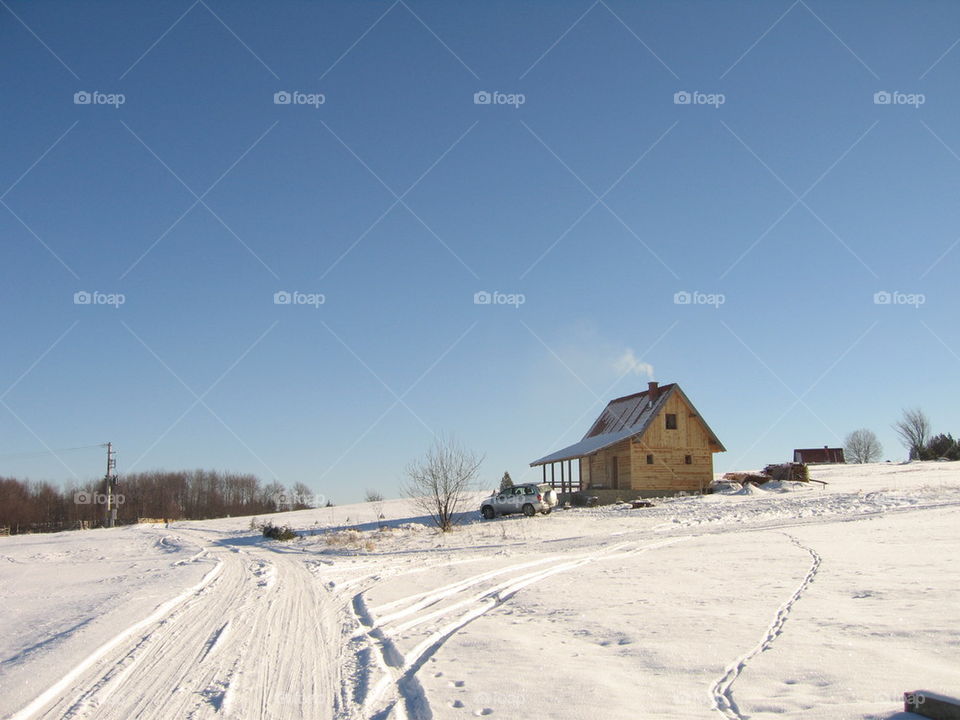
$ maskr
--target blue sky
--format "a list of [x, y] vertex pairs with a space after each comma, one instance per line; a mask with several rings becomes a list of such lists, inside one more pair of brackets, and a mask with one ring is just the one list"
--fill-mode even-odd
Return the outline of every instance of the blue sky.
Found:
[[[954, 379], [960, 366], [956, 281], [960, 250], [959, 8], [954, 3], [688, 2], [667, 4], [486, 2], [251, 3], [206, 1], [175, 3], [4, 3], [0, 11], [2, 146], [0, 150], [0, 328], [0, 474], [69, 482], [102, 474], [98, 451], [15, 456], [112, 440], [119, 450], [119, 471], [205, 467], [248, 471], [289, 484], [300, 480], [339, 503], [358, 500], [366, 487], [395, 495], [405, 465], [445, 431], [486, 456], [482, 478], [492, 485], [505, 469], [521, 478], [531, 460], [579, 439], [608, 399], [644, 389], [649, 378], [681, 384], [729, 450], [715, 457], [717, 470], [748, 468], [788, 458], [792, 448], [840, 444], [845, 433], [863, 426], [876, 430], [891, 460], [905, 456], [889, 427], [904, 407], [923, 407], [937, 431], [960, 431]], [[323, 295], [323, 304], [274, 304], [281, 291]], [[522, 305], [473, 303], [480, 291], [524, 296]], [[275, 104], [277, 92], [323, 95], [323, 104]], [[482, 91], [519, 103], [475, 103]], [[97, 291], [96, 303], [75, 304], [75, 293]]]

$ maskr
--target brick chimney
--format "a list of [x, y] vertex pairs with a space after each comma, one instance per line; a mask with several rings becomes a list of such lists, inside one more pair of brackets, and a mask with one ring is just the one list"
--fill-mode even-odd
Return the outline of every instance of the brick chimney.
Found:
[[658, 382], [652, 381], [648, 383], [648, 401], [652, 404], [656, 402], [659, 393]]

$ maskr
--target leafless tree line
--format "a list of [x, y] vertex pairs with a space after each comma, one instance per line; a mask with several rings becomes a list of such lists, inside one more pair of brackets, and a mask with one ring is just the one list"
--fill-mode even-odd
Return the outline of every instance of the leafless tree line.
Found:
[[[950, 460], [960, 460], [960, 444], [949, 433], [933, 435], [931, 421], [920, 408], [904, 409], [901, 418], [892, 426], [911, 460], [933, 460], [943, 458]], [[847, 462], [866, 463], [878, 461], [882, 453], [882, 447], [875, 433], [867, 428], [861, 428], [847, 435], [844, 446]]]
[[[189, 471], [151, 471], [121, 476], [117, 493], [123, 501], [117, 503], [119, 524], [132, 523], [143, 517], [174, 520], [183, 519], [204, 519], [229, 516], [262, 514], [308, 508], [321, 501], [304, 483], [297, 483], [289, 488], [276, 481], [264, 484], [255, 475], [197, 469]], [[92, 528], [102, 524], [105, 514], [104, 484], [102, 480], [64, 488], [49, 483], [0, 477], [0, 527], [9, 527], [11, 533], [53, 531], [78, 527], [84, 521]]]

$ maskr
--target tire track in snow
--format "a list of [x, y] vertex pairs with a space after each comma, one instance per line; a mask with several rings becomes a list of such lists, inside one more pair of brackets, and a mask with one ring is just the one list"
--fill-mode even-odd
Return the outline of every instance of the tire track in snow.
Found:
[[[378, 713], [373, 714], [369, 707], [373, 695], [382, 693], [382, 687], [397, 685], [403, 680], [403, 671], [405, 659], [401, 651], [376, 623], [368, 608], [362, 592], [354, 595], [351, 607], [355, 617], [365, 628], [365, 635], [353, 635], [353, 642], [367, 641], [357, 655], [365, 655], [366, 663], [360, 662], [361, 679], [354, 691], [353, 700], [356, 705], [361, 707], [363, 716], [376, 720], [386, 720], [396, 708], [398, 720], [406, 720], [407, 716], [404, 712], [404, 706], [394, 702]], [[416, 698], [419, 705], [426, 703], [425, 691], [417, 678], [413, 678], [411, 682], [405, 685], [404, 697]], [[373, 665], [383, 674], [380, 682], [370, 691], [372, 676], [371, 660]]]
[[209, 554], [218, 563], [199, 586], [160, 607], [151, 616], [122, 632], [12, 718], [16, 720], [131, 720], [242, 718], [324, 720], [334, 712], [336, 696], [339, 643], [330, 641], [337, 637], [334, 607], [303, 562], [255, 545], [244, 552], [235, 547], [210, 547]]
[[653, 533], [662, 533], [672, 536], [677, 533], [691, 532], [698, 535], [761, 532], [779, 529], [862, 521], [918, 511], [929, 511], [944, 510], [960, 507], [960, 501], [940, 502], [893, 507], [850, 513], [825, 514], [806, 517], [799, 517], [792, 515], [757, 520], [753, 521], [733, 516], [713, 520], [684, 523], [666, 522], [651, 528]]
[[714, 710], [731, 720], [745, 720], [733, 696], [732, 686], [753, 658], [770, 648], [775, 640], [780, 636], [795, 604], [801, 597], [815, 577], [821, 564], [821, 556], [811, 547], [804, 545], [794, 536], [783, 533], [795, 545], [809, 554], [812, 560], [811, 566], [800, 584], [785, 603], [781, 605], [760, 642], [728, 667], [722, 676], [715, 681], [709, 690]]
[[228, 620], [210, 636], [204, 648], [203, 653], [200, 658], [199, 662], [203, 662], [212, 651], [214, 651], [220, 642], [225, 636], [230, 626], [230, 621]]
[[[352, 606], [354, 616], [363, 627], [358, 635], [367, 637], [376, 663], [384, 674], [362, 699], [354, 697], [362, 706], [362, 716], [378, 720], [395, 717], [405, 720], [433, 720], [433, 712], [425, 692], [416, 674], [431, 657], [457, 632], [478, 618], [508, 601], [522, 589], [555, 575], [569, 571], [595, 561], [619, 559], [687, 540], [692, 537], [677, 537], [626, 550], [622, 549], [636, 543], [621, 543], [597, 552], [584, 553], [564, 562], [557, 563], [556, 558], [519, 563], [483, 573], [432, 591], [423, 592], [380, 606], [372, 611], [368, 609], [362, 592], [354, 596]], [[399, 651], [391, 635], [429, 621], [449, 615], [457, 611], [463, 612], [431, 634], [398, 660]], [[508, 579], [448, 606], [419, 615], [418, 611], [430, 608], [439, 602], [475, 587], [495, 577], [552, 562], [552, 567], [536, 570]], [[395, 611], [378, 622], [374, 614], [377, 609], [392, 609], [413, 601], [407, 608]], [[405, 618], [411, 618], [392, 631], [386, 625]], [[385, 704], [381, 699], [387, 695]]]
[[[385, 625], [413, 614], [420, 610], [431, 606], [457, 593], [475, 586], [495, 577], [531, 567], [557, 562], [556, 558], [550, 557], [517, 564], [478, 574], [442, 587], [420, 593], [378, 606], [372, 609], [372, 614], [377, 614], [384, 610], [403, 606], [407, 603], [407, 607], [380, 618], [378, 625]], [[592, 555], [592, 553], [582, 553], [571, 558], [576, 559]]]
[[197, 584], [157, 608], [150, 616], [131, 626], [108, 641], [64, 675], [62, 679], [49, 688], [25, 707], [9, 717], [9, 720], [28, 720], [52, 701], [86, 671], [101, 659], [136, 633], [161, 620], [176, 610], [178, 606], [192, 597], [200, 594], [221, 573], [222, 565], [219, 561]]
[[[425, 692], [415, 674], [419, 666], [411, 672], [405, 657], [393, 641], [384, 631], [384, 626], [395, 620], [408, 617], [419, 610], [433, 605], [464, 590], [477, 586], [494, 577], [550, 562], [556, 562], [555, 557], [532, 561], [526, 561], [478, 574], [442, 587], [414, 594], [370, 609], [367, 605], [364, 595], [376, 582], [353, 596], [349, 606], [352, 615], [359, 627], [352, 635], [353, 642], [365, 642], [357, 653], [361, 660], [359, 670], [361, 676], [354, 689], [352, 700], [358, 706], [362, 717], [383, 720], [392, 716], [402, 720], [412, 717], [418, 720], [433, 717]], [[385, 616], [378, 622], [374, 616], [377, 611], [396, 608], [404, 605], [408, 607]], [[389, 690], [391, 697], [378, 712], [373, 706]], [[441, 630], [448, 637], [479, 614], [460, 621], [454, 631]], [[380, 680], [371, 687], [374, 668], [382, 673]], [[481, 607], [481, 615], [493, 606]], [[541, 570], [531, 575], [540, 575], [545, 571]], [[488, 595], [489, 590], [480, 597]]]

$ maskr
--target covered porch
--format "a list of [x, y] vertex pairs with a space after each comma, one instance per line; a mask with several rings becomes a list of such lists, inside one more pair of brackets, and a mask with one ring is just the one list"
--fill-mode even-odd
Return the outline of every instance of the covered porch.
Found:
[[531, 467], [541, 466], [542, 470], [542, 482], [547, 483], [562, 493], [573, 493], [591, 488], [617, 489], [619, 477], [629, 480], [629, 448], [621, 453], [624, 457], [621, 469], [615, 461], [610, 468], [603, 467], [596, 478], [599, 469], [590, 466], [593, 457], [607, 449], [627, 442], [637, 431], [632, 428], [624, 428], [616, 431], [589, 436], [574, 444], [530, 463]]
[[582, 490], [582, 475], [580, 457], [573, 457], [560, 460], [545, 461], [539, 464], [542, 470], [542, 482], [548, 484], [562, 494], [570, 494]]

